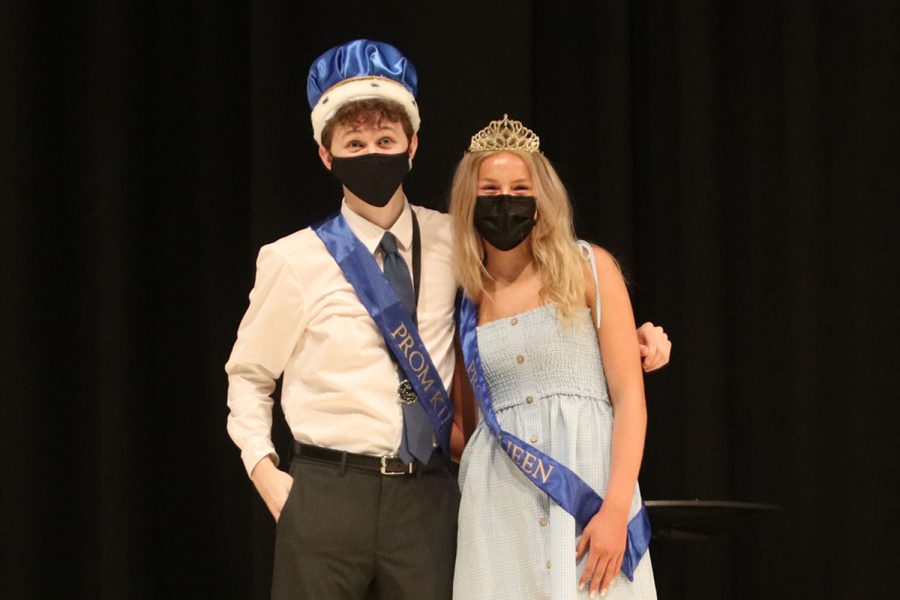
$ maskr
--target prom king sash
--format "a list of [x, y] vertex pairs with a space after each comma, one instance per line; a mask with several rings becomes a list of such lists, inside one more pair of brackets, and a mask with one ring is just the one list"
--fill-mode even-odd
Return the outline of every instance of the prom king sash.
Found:
[[[574, 518], [579, 527], [584, 528], [601, 507], [603, 500], [588, 484], [566, 466], [502, 429], [492, 407], [492, 398], [481, 364], [477, 341], [477, 322], [478, 306], [466, 295], [462, 293], [459, 308], [459, 333], [467, 373], [480, 406], [485, 423], [502, 448], [528, 480], [548, 495]], [[640, 510], [628, 524], [626, 548], [621, 569], [629, 579], [633, 580], [634, 571], [649, 545], [651, 531], [646, 509], [642, 506]]]
[[336, 262], [382, 334], [387, 345], [407, 379], [412, 386], [432, 426], [438, 443], [446, 455], [450, 455], [449, 441], [454, 412], [452, 403], [443, 385], [440, 375], [434, 365], [420, 337], [414, 321], [405, 309], [395, 291], [386, 279], [371, 253], [353, 233], [343, 216], [338, 214], [322, 221], [312, 227]]

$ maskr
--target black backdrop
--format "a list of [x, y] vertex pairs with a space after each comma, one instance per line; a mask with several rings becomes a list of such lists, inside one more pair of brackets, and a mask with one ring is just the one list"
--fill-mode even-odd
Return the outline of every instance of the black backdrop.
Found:
[[310, 61], [325, 48], [355, 36], [390, 40], [412, 57], [420, 72], [421, 147], [406, 190], [420, 205], [443, 206], [453, 166], [472, 132], [506, 112], [534, 127], [572, 192], [580, 234], [614, 250], [628, 274], [638, 317], [663, 323], [676, 342], [671, 367], [648, 378], [649, 436], [641, 482], [645, 498], [719, 498], [777, 502], [785, 514], [704, 544], [658, 542], [652, 549], [662, 598], [899, 597], [896, 418], [898, 205], [900, 194], [900, 4], [893, 2], [533, 2], [475, 3], [343, 2], [312, 7], [296, 2], [36, 3], [0, 7], [0, 255], [2, 259], [2, 418], [0, 422], [1, 596], [5, 598], [265, 598], [268, 585], [273, 525], [242, 471], [237, 451], [225, 435], [224, 364], [251, 285], [257, 247], [309, 223], [337, 206], [337, 186], [319, 165], [310, 133], [303, 80]]

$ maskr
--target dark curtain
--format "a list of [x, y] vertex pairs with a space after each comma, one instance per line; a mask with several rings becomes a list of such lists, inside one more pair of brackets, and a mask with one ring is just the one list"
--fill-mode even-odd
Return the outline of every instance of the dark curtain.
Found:
[[[336, 209], [340, 190], [315, 157], [305, 94], [307, 65], [324, 49], [355, 36], [389, 40], [409, 55], [420, 71], [421, 145], [406, 191], [415, 203], [443, 208], [453, 169], [471, 134], [506, 111], [535, 129], [571, 192], [580, 235], [613, 250], [627, 273], [638, 318], [662, 323], [676, 342], [671, 366], [646, 378], [650, 423], [641, 481], [645, 499], [730, 499], [778, 503], [785, 511], [702, 543], [659, 541], [651, 547], [662, 598], [897, 597], [898, 588], [897, 406], [898, 203], [900, 192], [900, 6], [895, 2], [508, 2], [476, 3], [340, 2], [329, 6], [290, 2], [88, 2], [0, 6], [0, 238], [3, 394], [0, 427], [0, 596], [12, 598], [267, 598], [273, 527], [225, 433], [225, 362], [250, 290], [256, 249]], [[274, 439], [284, 453], [289, 438], [279, 422]]]

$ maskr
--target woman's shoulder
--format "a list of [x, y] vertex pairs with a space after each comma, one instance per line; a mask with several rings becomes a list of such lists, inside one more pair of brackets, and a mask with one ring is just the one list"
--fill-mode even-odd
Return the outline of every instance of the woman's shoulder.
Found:
[[599, 324], [600, 318], [600, 305], [604, 296], [614, 290], [625, 288], [624, 277], [619, 264], [612, 253], [604, 248], [595, 244], [579, 241], [582, 256], [589, 267], [585, 268], [585, 301], [595, 314], [595, 322]]
[[604, 273], [615, 272], [621, 274], [621, 270], [618, 262], [610, 251], [596, 244], [582, 240], [577, 241], [581, 255], [584, 260], [591, 263], [595, 268], [599, 275]]

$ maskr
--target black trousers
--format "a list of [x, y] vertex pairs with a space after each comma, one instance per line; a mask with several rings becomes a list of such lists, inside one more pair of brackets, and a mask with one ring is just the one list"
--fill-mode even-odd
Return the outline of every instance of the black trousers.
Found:
[[457, 515], [460, 495], [454, 470], [448, 458], [436, 452], [428, 466], [411, 476], [384, 476], [376, 472], [357, 470], [300, 456], [293, 459], [290, 468], [294, 483], [277, 524], [272, 594], [272, 600], [352, 600], [375, 599], [392, 600], [451, 599], [456, 546]]

